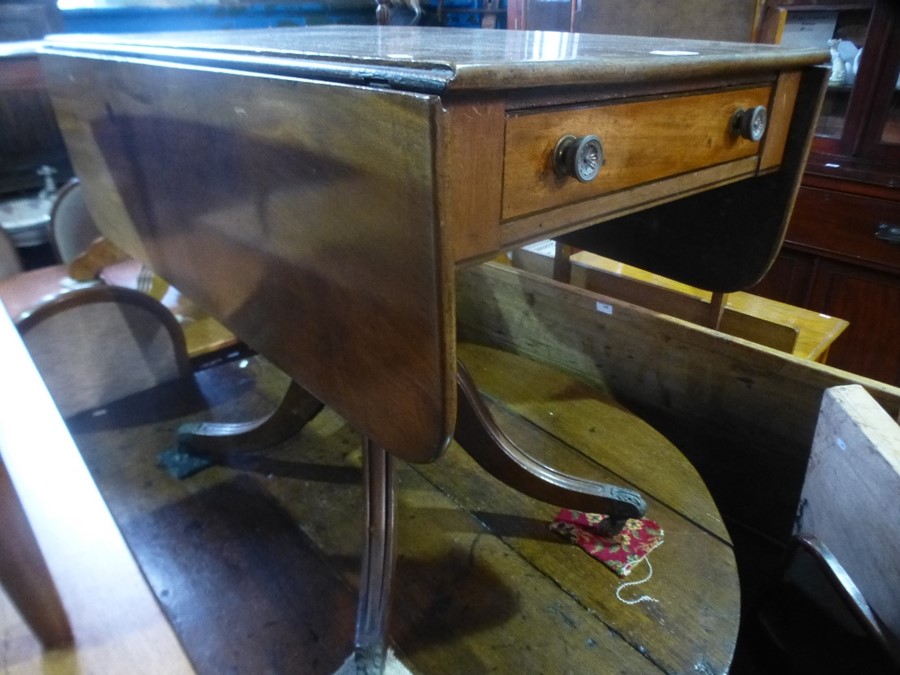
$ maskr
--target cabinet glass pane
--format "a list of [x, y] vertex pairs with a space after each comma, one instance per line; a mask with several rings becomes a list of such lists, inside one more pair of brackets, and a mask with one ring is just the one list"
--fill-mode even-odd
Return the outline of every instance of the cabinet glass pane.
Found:
[[870, 10], [793, 11], [789, 12], [782, 40], [783, 45], [828, 48], [832, 55], [832, 69], [827, 93], [820, 116], [817, 135], [831, 138], [840, 138], [843, 133], [848, 108], [859, 65], [865, 44], [865, 39], [870, 17]]
[[572, 14], [578, 7], [573, 7], [573, 0], [526, 0], [525, 10], [526, 22], [526, 27], [530, 30], [559, 31], [571, 31]]
[[896, 73], [894, 75], [895, 86], [890, 99], [887, 117], [882, 133], [881, 142], [886, 143], [900, 145], [900, 74]]

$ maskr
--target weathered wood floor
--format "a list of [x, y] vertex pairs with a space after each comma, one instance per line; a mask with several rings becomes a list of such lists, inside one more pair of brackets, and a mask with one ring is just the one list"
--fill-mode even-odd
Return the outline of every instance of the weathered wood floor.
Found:
[[[547, 529], [556, 509], [529, 499], [493, 480], [454, 444], [440, 462], [425, 466], [402, 465], [398, 473], [398, 567], [391, 637], [401, 659], [415, 673], [568, 673], [725, 671], [731, 660], [739, 622], [739, 591], [729, 536], [697, 474], [666, 439], [594, 390], [551, 371], [479, 348], [464, 350], [465, 361], [485, 393], [494, 401], [495, 414], [518, 438], [565, 469], [624, 484], [636, 484], [651, 505], [647, 515], [663, 524], [667, 542], [653, 553], [654, 577], [635, 591], [657, 597], [659, 602], [627, 606], [614, 597], [619, 578]], [[296, 438], [262, 455], [241, 457], [179, 482], [156, 466], [158, 452], [170, 446], [178, 422], [209, 417], [240, 421], [270, 408], [287, 387], [285, 378], [259, 359], [242, 368], [234, 364], [200, 373], [192, 413], [186, 416], [184, 393], [161, 392], [156, 401], [136, 400], [111, 407], [105, 415], [71, 423], [74, 436], [105, 499], [199, 673], [332, 673], [347, 658], [352, 643], [362, 526], [361, 461], [358, 437], [328, 408]]]

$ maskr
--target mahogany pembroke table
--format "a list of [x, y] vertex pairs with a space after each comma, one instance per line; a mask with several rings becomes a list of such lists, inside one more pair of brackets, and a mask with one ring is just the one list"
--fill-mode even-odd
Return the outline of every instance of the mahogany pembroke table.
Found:
[[[492, 474], [532, 496], [560, 505], [609, 514], [612, 529], [644, 512], [643, 498], [631, 490], [580, 480], [532, 460], [499, 431], [455, 357], [454, 270], [486, 260], [512, 247], [549, 236], [708, 289], [732, 292], [761, 278], [781, 244], [827, 78], [822, 51], [758, 45], [536, 32], [359, 26], [123, 36], [52, 36], [42, 56], [53, 103], [90, 210], [103, 233], [180, 290], [294, 379], [290, 403], [266, 423], [243, 431], [252, 440], [280, 421], [299, 426], [324, 403], [347, 419], [365, 437], [369, 518], [357, 628], [357, 658], [361, 669], [380, 670], [393, 559], [392, 458], [421, 463], [437, 459], [453, 436]], [[219, 430], [199, 428], [194, 435], [200, 449], [214, 446]]]

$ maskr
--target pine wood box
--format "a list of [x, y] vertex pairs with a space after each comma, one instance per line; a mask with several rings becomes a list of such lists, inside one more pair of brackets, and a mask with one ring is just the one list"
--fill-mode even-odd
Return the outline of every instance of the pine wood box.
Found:
[[553, 365], [604, 388], [671, 439], [699, 470], [726, 519], [777, 542], [785, 543], [791, 537], [824, 391], [833, 386], [859, 384], [896, 420], [900, 411], [900, 389], [734, 337], [503, 265], [488, 263], [458, 273], [457, 329], [460, 340], [496, 346]]

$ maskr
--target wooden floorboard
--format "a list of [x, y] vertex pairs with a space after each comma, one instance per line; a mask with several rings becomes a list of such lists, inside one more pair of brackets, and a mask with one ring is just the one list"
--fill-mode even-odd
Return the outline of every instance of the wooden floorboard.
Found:
[[[351, 652], [362, 530], [361, 454], [358, 437], [328, 408], [297, 437], [261, 455], [238, 458], [178, 481], [157, 466], [157, 454], [172, 444], [177, 424], [186, 419], [242, 420], [275, 404], [287, 382], [262, 361], [252, 359], [245, 369], [234, 365], [201, 373], [190, 414], [170, 399], [155, 412], [123, 406], [99, 418], [76, 420], [71, 425], [78, 445], [125, 537], [199, 673], [333, 673]], [[691, 565], [700, 566], [717, 547], [730, 550], [726, 531], [712, 520], [700, 526], [653, 498], [650, 515], [663, 521], [669, 536], [694, 538], [688, 558], [679, 562], [680, 543], [658, 548], [657, 578], [669, 588], [682, 587], [665, 604], [624, 607], [614, 596], [619, 577], [548, 530], [555, 508], [525, 498], [488, 477], [455, 445], [434, 465], [401, 465], [398, 471], [398, 556], [391, 638], [401, 660], [415, 673], [501, 673], [676, 672], [683, 661], [727, 667], [738, 616], [720, 614], [697, 593], [737, 593], [726, 569], [710, 571], [712, 583], [689, 576]], [[522, 437], [539, 435], [578, 465], [594, 462], [597, 476], [609, 475], [606, 469], [508, 407], [500, 406], [504, 424], [519, 425]], [[692, 630], [726, 634], [720, 648], [698, 658], [685, 638]], [[662, 621], [671, 627], [670, 637], [644, 640], [645, 629]], [[134, 417], [123, 429], [113, 420]]]

